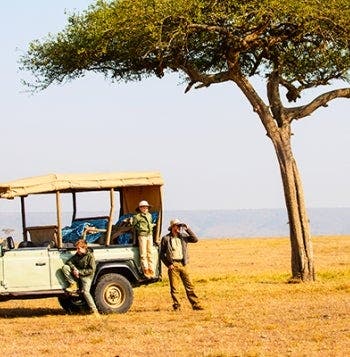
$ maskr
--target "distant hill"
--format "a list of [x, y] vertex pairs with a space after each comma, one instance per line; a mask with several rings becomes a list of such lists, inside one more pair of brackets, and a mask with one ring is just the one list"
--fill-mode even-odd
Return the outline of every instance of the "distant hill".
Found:
[[[230, 237], [234, 238], [243, 237], [262, 237], [289, 236], [288, 220], [286, 210], [282, 209], [239, 209], [237, 210], [179, 210], [165, 211], [163, 221], [163, 234], [167, 233], [167, 230], [170, 219], [177, 218], [189, 224], [198, 235], [203, 238], [217, 238]], [[345, 235], [350, 234], [350, 208], [312, 208], [308, 210], [312, 235]], [[16, 238], [21, 236], [21, 225], [19, 213], [10, 213], [6, 212], [0, 214], [0, 238], [11, 234]], [[36, 213], [30, 213], [30, 219], [27, 220], [27, 225], [35, 225], [54, 224], [55, 220], [55, 213], [34, 212]], [[70, 214], [64, 212], [63, 217], [63, 225], [68, 225], [70, 221]], [[85, 216], [93, 216], [100, 215], [102, 212], [87, 212]], [[14, 232], [8, 229], [15, 228]]]
[[[184, 221], [189, 223], [199, 236], [209, 238], [238, 237], [259, 237], [282, 236], [288, 236], [289, 232], [288, 219], [286, 210], [282, 209], [244, 209], [240, 210], [214, 210], [192, 211], [166, 211], [164, 215], [164, 228], [171, 218], [176, 217]], [[343, 235], [350, 234], [350, 208], [313, 208], [308, 210], [311, 230], [311, 235]]]

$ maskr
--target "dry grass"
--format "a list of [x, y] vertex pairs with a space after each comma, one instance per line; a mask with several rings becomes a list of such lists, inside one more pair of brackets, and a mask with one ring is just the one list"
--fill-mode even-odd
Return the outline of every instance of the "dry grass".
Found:
[[192, 311], [184, 296], [182, 312], [172, 312], [167, 279], [154, 285], [135, 289], [135, 299], [133, 307], [127, 314], [105, 316], [99, 321], [89, 316], [70, 316], [63, 313], [55, 299], [4, 302], [0, 304], [0, 333], [2, 355], [10, 356], [215, 356], [350, 356], [350, 236], [335, 237], [315, 237], [314, 242], [315, 263], [317, 270], [318, 282], [306, 284], [286, 284], [290, 270], [290, 248], [288, 238], [204, 240], [190, 247], [190, 268], [197, 292], [203, 299], [205, 311]]

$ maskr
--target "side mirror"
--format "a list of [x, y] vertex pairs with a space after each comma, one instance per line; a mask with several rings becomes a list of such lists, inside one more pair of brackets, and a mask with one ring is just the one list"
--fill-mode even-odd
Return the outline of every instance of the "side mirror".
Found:
[[15, 248], [15, 246], [13, 238], [10, 236], [9, 236], [1, 242], [0, 246], [1, 250], [1, 256], [3, 256], [5, 250], [10, 250]]
[[10, 236], [6, 238], [7, 249], [8, 248], [10, 250], [15, 248], [15, 246], [13, 238]]

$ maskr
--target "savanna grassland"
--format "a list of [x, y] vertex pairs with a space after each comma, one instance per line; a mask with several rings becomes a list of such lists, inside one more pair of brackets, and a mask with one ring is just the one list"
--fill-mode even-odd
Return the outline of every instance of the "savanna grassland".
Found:
[[190, 269], [197, 293], [202, 299], [205, 311], [192, 311], [183, 294], [182, 311], [172, 312], [166, 271], [162, 282], [135, 289], [135, 299], [131, 310], [127, 314], [103, 316], [100, 320], [89, 316], [66, 315], [55, 299], [50, 299], [4, 302], [0, 304], [0, 329], [1, 355], [6, 356], [201, 356], [350, 356], [350, 236], [325, 236], [313, 238], [317, 282], [304, 284], [287, 284], [290, 273], [290, 253], [289, 240], [285, 238], [237, 239], [203, 240], [190, 246]]

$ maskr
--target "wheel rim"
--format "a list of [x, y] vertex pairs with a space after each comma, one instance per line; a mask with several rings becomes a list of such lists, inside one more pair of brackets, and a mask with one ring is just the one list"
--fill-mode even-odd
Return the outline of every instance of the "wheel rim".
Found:
[[122, 305], [125, 299], [125, 295], [118, 285], [114, 284], [109, 284], [106, 288], [104, 294], [104, 299], [106, 303], [110, 306], [114, 308], [116, 308]]

